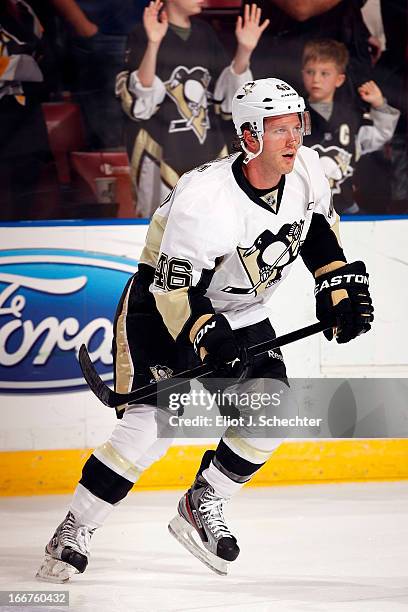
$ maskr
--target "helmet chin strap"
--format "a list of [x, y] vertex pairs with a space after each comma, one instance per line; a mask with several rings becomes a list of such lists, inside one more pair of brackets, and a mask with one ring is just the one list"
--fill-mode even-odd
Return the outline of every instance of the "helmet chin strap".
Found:
[[245, 144], [245, 141], [242, 142], [241, 145], [246, 154], [246, 156], [243, 161], [244, 164], [248, 164], [248, 162], [254, 159], [262, 153], [263, 149], [263, 137], [260, 135], [258, 135], [259, 149], [256, 153], [254, 153], [248, 150]]

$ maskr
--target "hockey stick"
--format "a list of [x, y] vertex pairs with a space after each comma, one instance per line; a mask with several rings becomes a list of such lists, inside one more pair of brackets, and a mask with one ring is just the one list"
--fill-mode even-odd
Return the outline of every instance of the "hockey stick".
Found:
[[[130, 402], [141, 401], [146, 399], [156, 394], [157, 390], [157, 383], [155, 382], [144, 386], [128, 393], [118, 393], [108, 387], [99, 376], [89, 356], [86, 346], [84, 344], [80, 347], [79, 354], [79, 363], [85, 379], [91, 390], [102, 403], [109, 407], [116, 407]], [[322, 321], [296, 330], [276, 338], [250, 347], [248, 352], [250, 359], [256, 359], [274, 349], [305, 338], [333, 327], [333, 321]], [[186, 380], [192, 380], [203, 376], [212, 374], [212, 370], [204, 364], [179, 373], [172, 377], [166, 384], [166, 391], [175, 387], [181, 384]]]

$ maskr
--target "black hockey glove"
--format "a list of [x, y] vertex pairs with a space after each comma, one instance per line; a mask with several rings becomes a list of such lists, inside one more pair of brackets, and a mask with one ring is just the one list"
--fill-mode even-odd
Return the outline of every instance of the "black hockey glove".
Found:
[[[315, 290], [316, 304], [316, 316], [320, 321], [335, 316], [337, 323], [336, 339], [338, 343], [346, 343], [357, 336], [370, 330], [373, 319], [373, 308], [368, 286], [368, 276], [364, 262], [356, 261], [316, 278]], [[333, 339], [334, 330], [326, 330], [324, 334], [328, 340]], [[336, 294], [338, 290], [342, 292]], [[342, 298], [344, 291], [346, 292]]]
[[233, 332], [226, 318], [221, 314], [216, 314], [206, 321], [197, 332], [193, 344], [196, 353], [201, 359], [203, 355], [202, 347], [206, 353], [202, 361], [213, 370], [212, 377], [223, 378], [232, 378], [243, 379], [247, 368], [246, 359], [244, 351], [240, 349], [234, 337]]

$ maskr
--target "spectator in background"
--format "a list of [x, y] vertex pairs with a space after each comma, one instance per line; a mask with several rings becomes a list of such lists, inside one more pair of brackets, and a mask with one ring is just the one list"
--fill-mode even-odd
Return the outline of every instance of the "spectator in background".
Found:
[[70, 27], [67, 37], [67, 60], [72, 82], [70, 87], [74, 92], [76, 101], [80, 104], [84, 117], [89, 148], [94, 150], [113, 149], [123, 146], [123, 119], [121, 110], [114, 93], [115, 77], [123, 65], [127, 36], [138, 20], [137, 0], [51, 0], [54, 6]]
[[379, 149], [392, 138], [400, 112], [386, 103], [381, 91], [374, 81], [363, 83], [358, 89], [359, 96], [365, 103], [370, 105], [370, 119], [364, 119], [360, 108], [337, 102], [335, 97], [336, 91], [345, 81], [348, 58], [348, 52], [344, 44], [331, 40], [313, 40], [306, 44], [303, 55], [303, 83], [308, 95], [312, 125], [312, 134], [304, 138], [304, 144], [315, 149], [319, 154], [332, 190], [335, 210], [341, 214], [354, 214], [360, 212], [353, 196], [353, 176], [356, 162], [360, 156]]
[[363, 18], [370, 32], [369, 44], [373, 67], [373, 77], [390, 103], [401, 111], [400, 118], [389, 146], [364, 157], [358, 162], [354, 176], [356, 195], [362, 206], [375, 213], [408, 213], [408, 186], [407, 117], [406, 51], [408, 47], [407, 32], [408, 21], [406, 0], [367, 0], [362, 9]]
[[380, 0], [366, 0], [366, 1], [361, 11], [363, 19], [370, 33], [369, 42], [371, 56], [373, 65], [377, 62], [385, 48], [385, 36], [381, 13]]
[[44, 78], [40, 65], [44, 56], [43, 37], [43, 27], [27, 0], [3, 0], [0, 4], [0, 132], [1, 136], [0, 153], [0, 218], [4, 220], [15, 220], [35, 218], [35, 207], [36, 187], [42, 171], [51, 158], [46, 127], [41, 106]]
[[228, 65], [223, 48], [211, 26], [200, 20], [190, 19], [201, 12], [202, 0], [166, 0], [164, 9], [160, 0], [153, 0], [144, 11], [143, 27], [138, 25], [129, 38], [125, 70], [118, 75], [116, 89], [126, 115], [126, 137], [137, 201], [138, 216], [150, 217], [163, 199], [175, 185], [180, 175], [212, 158], [224, 156], [227, 152], [220, 119], [224, 115], [230, 119], [232, 97], [238, 87], [253, 77], [249, 67], [251, 55], [269, 22], [260, 23], [261, 11], [255, 4], [245, 5], [244, 16], [237, 19], [236, 29], [237, 49], [232, 64]]
[[262, 78], [273, 75], [291, 83], [297, 89], [302, 90], [302, 82], [300, 70], [304, 45], [311, 39], [331, 38], [345, 44], [350, 54], [350, 61], [346, 86], [341, 89], [339, 93], [345, 101], [355, 96], [356, 87], [372, 78], [371, 60], [368, 41], [370, 34], [362, 19], [361, 10], [364, 0], [258, 0], [264, 16], [270, 18], [270, 26], [261, 41], [253, 58], [252, 67], [255, 78]]
[[390, 212], [401, 213], [408, 213], [408, 188], [407, 113], [408, 98], [407, 94], [408, 30], [408, 7], [407, 0], [381, 0], [380, 4], [385, 36], [385, 48], [374, 68], [374, 75], [389, 102], [401, 110], [401, 115], [392, 141], [391, 154], [391, 203]]

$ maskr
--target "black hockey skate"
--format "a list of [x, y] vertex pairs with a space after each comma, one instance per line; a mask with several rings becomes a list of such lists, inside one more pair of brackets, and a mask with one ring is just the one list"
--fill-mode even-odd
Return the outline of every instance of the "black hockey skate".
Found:
[[45, 558], [36, 575], [37, 579], [50, 582], [55, 582], [60, 583], [67, 582], [73, 574], [84, 572], [87, 566], [90, 554], [89, 550], [90, 544], [90, 540], [95, 530], [88, 527], [77, 522], [74, 515], [69, 511], [67, 516], [57, 528], [53, 536], [45, 549]]
[[[217, 496], [213, 489], [201, 475], [197, 475], [195, 482], [181, 499], [178, 505], [178, 515], [171, 520], [168, 527], [171, 534], [190, 552], [212, 570], [221, 575], [227, 575], [228, 563], [236, 559], [240, 551], [236, 538], [232, 535], [227, 526], [223, 514], [223, 505], [226, 500]], [[202, 546], [193, 538], [193, 529], [197, 532], [201, 540]]]

